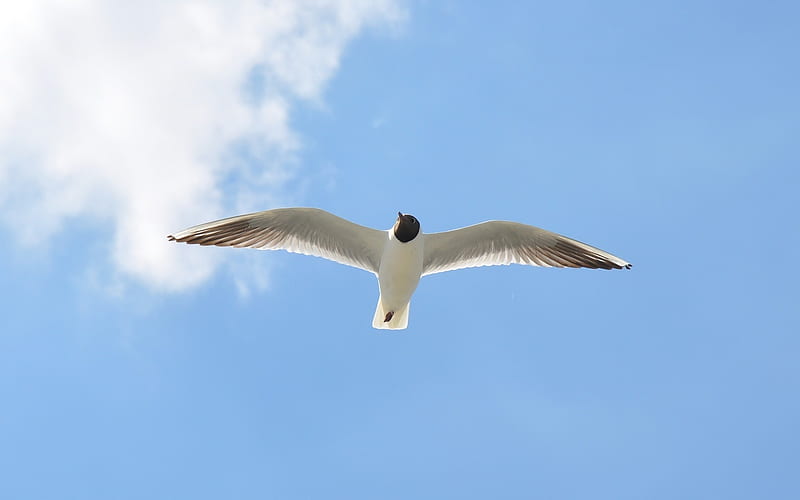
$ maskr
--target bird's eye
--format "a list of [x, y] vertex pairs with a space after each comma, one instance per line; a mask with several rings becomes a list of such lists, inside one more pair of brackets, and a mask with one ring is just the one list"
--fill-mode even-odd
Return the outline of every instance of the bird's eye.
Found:
[[416, 217], [410, 216], [410, 219], [412, 223], [416, 223], [418, 221], [414, 218]]

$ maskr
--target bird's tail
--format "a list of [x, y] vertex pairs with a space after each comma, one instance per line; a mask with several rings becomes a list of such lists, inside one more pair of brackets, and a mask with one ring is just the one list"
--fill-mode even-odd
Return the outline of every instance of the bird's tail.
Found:
[[373, 321], [372, 326], [377, 329], [394, 329], [392, 330], [406, 329], [408, 324], [408, 318], [410, 306], [410, 302], [400, 309], [394, 311], [391, 319], [387, 322], [385, 320], [390, 310], [385, 307], [380, 297], [379, 299]]

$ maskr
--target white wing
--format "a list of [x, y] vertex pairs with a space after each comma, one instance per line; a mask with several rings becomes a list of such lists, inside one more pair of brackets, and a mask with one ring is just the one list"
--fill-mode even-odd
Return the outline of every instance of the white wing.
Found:
[[377, 274], [384, 245], [387, 238], [387, 232], [358, 225], [322, 210], [314, 208], [281, 208], [228, 218], [195, 226], [169, 236], [168, 240], [193, 244], [255, 248], [273, 250], [280, 250], [321, 257], [372, 272]]
[[491, 221], [446, 232], [425, 234], [424, 248], [423, 275], [431, 274], [464, 268], [496, 265], [521, 264], [549, 267], [559, 267], [615, 269], [630, 268], [631, 264], [617, 257], [592, 246], [540, 228], [513, 222], [501, 221]]

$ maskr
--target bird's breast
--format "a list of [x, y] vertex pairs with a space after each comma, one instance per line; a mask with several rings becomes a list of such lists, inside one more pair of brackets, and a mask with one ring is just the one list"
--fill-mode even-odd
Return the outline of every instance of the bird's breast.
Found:
[[385, 246], [379, 270], [378, 276], [382, 299], [387, 304], [394, 303], [393, 306], [402, 307], [409, 301], [418, 284], [422, 272], [423, 258], [423, 247], [422, 238], [416, 238], [406, 243], [403, 243], [390, 236]]

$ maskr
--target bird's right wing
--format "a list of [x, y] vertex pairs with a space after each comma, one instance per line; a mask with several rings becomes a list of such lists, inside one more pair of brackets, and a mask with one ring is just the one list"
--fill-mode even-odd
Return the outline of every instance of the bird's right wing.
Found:
[[169, 236], [168, 240], [193, 244], [255, 248], [273, 250], [285, 250], [290, 252], [316, 256], [369, 271], [377, 274], [384, 245], [387, 238], [387, 232], [361, 226], [317, 208], [281, 208], [228, 218], [195, 226]]
[[426, 234], [424, 242], [423, 276], [431, 274], [464, 268], [496, 265], [521, 264], [549, 267], [558, 267], [615, 269], [631, 268], [629, 263], [607, 252], [570, 238], [536, 227], [508, 221], [490, 221], [446, 232]]

